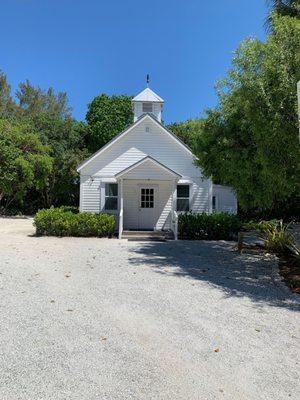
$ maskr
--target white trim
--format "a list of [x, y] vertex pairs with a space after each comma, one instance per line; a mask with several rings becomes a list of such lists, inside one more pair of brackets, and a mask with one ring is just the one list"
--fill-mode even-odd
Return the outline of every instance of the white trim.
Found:
[[121, 139], [125, 134], [129, 133], [132, 129], [140, 124], [148, 115], [149, 114], [145, 114], [128, 128], [119, 134], [105, 145], [91, 156], [91, 157], [84, 161], [78, 166], [77, 171], [78, 172], [89, 163], [104, 151], [107, 149], [114, 143]]
[[[186, 211], [181, 211], [177, 210], [177, 200], [180, 199], [188, 199], [189, 203], [189, 209], [188, 211], [191, 211], [192, 209], [192, 194], [191, 196], [192, 183], [185, 183], [177, 182], [176, 189], [176, 204], [175, 208], [177, 213], [183, 213], [188, 212]], [[178, 197], [177, 194], [177, 187], [180, 186], [188, 186], [189, 188], [189, 197]]]
[[[216, 194], [212, 194], [212, 213], [214, 212], [218, 212], [219, 206], [219, 198], [217, 197], [220, 197]], [[215, 210], [213, 207], [213, 199], [215, 196]]]
[[[142, 104], [142, 112], [145, 113], [153, 113], [153, 102], [149, 102], [143, 101]], [[147, 108], [149, 106], [152, 106], [148, 109], [144, 109]]]
[[[120, 193], [119, 202], [120, 200], [119, 208], [120, 212], [119, 213], [119, 239], [123, 238], [122, 237], [123, 229], [124, 213], [124, 209], [123, 192], [123, 179], [120, 179], [119, 183], [118, 184], [118, 189], [120, 186]], [[118, 193], [119, 195], [119, 192]]]
[[213, 188], [213, 183], [212, 180], [209, 188], [209, 213], [210, 215], [213, 211], [212, 208], [212, 204]]
[[132, 100], [132, 102], [154, 102], [163, 103], [164, 101], [162, 98], [149, 88], [147, 87], [141, 92], [135, 96]]
[[[105, 211], [112, 212], [116, 212], [118, 210], [119, 206], [119, 185], [118, 183], [106, 182], [104, 185], [104, 199], [103, 210]], [[106, 193], [106, 185], [108, 185], [111, 184], [117, 185], [117, 192], [118, 190], [117, 196], [108, 196]], [[106, 209], [105, 206], [107, 197], [108, 198], [116, 198], [117, 200], [117, 208], [113, 209]]]
[[141, 160], [124, 169], [124, 170], [115, 175], [118, 178], [128, 173], [148, 161], [149, 161], [168, 172], [169, 174], [181, 177], [181, 175], [170, 169], [158, 161], [148, 155]]
[[182, 178], [184, 179], [180, 179], [177, 184], [180, 185], [180, 184], [183, 185], [191, 185], [195, 182], [191, 179], [190, 179]]
[[117, 183], [117, 179], [114, 177], [101, 177], [101, 181], [105, 183]]
[[147, 118], [148, 118], [153, 122], [159, 127], [161, 128], [183, 148], [190, 154], [194, 156], [195, 157], [191, 150], [175, 135], [167, 129], [153, 117], [152, 116], [148, 114], [144, 114], [144, 115], [123, 132], [122, 132], [105, 145], [99, 150], [91, 156], [91, 157], [84, 161], [78, 166], [77, 171], [78, 172], [98, 156], [103, 152], [109, 148], [110, 146], [118, 141]]
[[183, 143], [185, 142], [183, 142], [174, 134], [162, 125], [155, 117], [151, 117], [151, 116], [147, 114], [147, 116], [148, 116], [154, 121], [157, 126], [162, 128], [165, 132], [169, 134], [171, 138], [172, 138], [183, 148], [190, 154], [196, 158], [196, 157], [188, 147], [188, 146]]
[[[79, 201], [79, 211], [82, 211], [83, 207], [83, 188], [82, 175], [80, 178], [80, 186]], [[101, 185], [101, 180], [100, 183]]]

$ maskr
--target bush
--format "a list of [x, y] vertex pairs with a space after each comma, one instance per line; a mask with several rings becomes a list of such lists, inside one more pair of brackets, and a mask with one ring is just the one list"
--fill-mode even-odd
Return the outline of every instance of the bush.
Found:
[[299, 247], [296, 243], [292, 243], [287, 246], [287, 247], [292, 256], [295, 260], [299, 266], [300, 268], [300, 245]]
[[282, 220], [271, 220], [269, 221], [260, 221], [259, 225], [261, 236], [265, 243], [265, 247], [270, 250], [277, 252], [286, 252], [291, 245], [293, 244], [294, 240], [292, 235], [288, 231], [290, 224], [284, 224]]
[[197, 240], [205, 239], [208, 240], [230, 240], [237, 234], [241, 227], [241, 223], [238, 217], [235, 215], [224, 213], [204, 214], [185, 213], [179, 214], [178, 223], [178, 231], [180, 239]]
[[242, 225], [242, 229], [245, 231], [260, 231], [261, 229], [261, 227], [260, 222], [251, 220], [252, 221], [246, 222], [245, 221]]
[[79, 212], [79, 208], [74, 206], [63, 206], [59, 207], [59, 209], [65, 212], [69, 211], [75, 214], [78, 214]]
[[42, 209], [38, 211], [34, 219], [34, 224], [36, 228], [36, 232], [38, 235], [59, 236], [85, 236], [83, 237], [93, 236], [100, 237], [109, 236], [114, 232], [115, 226], [115, 218], [113, 215], [105, 214], [94, 214], [86, 212], [74, 213], [74, 210], [64, 211], [63, 207], [59, 208]]

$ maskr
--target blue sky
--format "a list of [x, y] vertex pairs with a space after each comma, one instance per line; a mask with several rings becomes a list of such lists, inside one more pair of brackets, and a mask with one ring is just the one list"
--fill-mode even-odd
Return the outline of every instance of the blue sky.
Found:
[[75, 117], [84, 120], [87, 105], [96, 95], [102, 93], [135, 95], [145, 87], [145, 77], [148, 72], [151, 78], [150, 87], [165, 99], [164, 122], [170, 122], [183, 120], [201, 115], [202, 111], [216, 104], [214, 85], [215, 81], [224, 75], [229, 66], [232, 54], [240, 41], [249, 36], [264, 39], [265, 33], [263, 25], [266, 12], [265, 0], [219, 0], [215, 1], [193, 0], [151, 0], [150, 2], [133, 0], [5, 0], [1, 1], [0, 45], [0, 67], [7, 75], [14, 91], [16, 90], [19, 82], [28, 79], [35, 85], [45, 88], [52, 86], [57, 91], [66, 91]]

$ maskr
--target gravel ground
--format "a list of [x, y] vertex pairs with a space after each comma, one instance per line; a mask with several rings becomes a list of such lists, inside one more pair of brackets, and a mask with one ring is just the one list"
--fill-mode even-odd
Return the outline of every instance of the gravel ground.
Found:
[[299, 375], [300, 335], [299, 297], [289, 292], [279, 280], [275, 260], [247, 254], [239, 255], [232, 250], [232, 242], [136, 242], [114, 239], [33, 237], [32, 220], [0, 219], [0, 400], [63, 400], [150, 399], [157, 400], [198, 399], [263, 400], [300, 399]]

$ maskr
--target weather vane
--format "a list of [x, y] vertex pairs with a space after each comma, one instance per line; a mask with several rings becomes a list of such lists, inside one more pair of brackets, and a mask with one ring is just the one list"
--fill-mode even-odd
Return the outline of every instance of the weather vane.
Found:
[[146, 77], [147, 84], [148, 88], [149, 86], [150, 77], [148, 73]]

